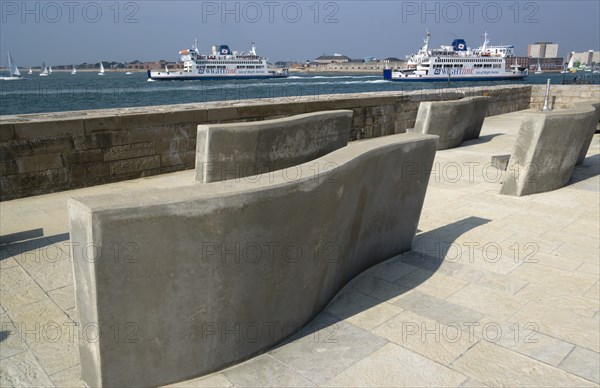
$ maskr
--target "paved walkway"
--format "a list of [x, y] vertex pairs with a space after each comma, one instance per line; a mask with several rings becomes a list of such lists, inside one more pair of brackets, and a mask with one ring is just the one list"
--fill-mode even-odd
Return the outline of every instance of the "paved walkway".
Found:
[[[584, 165], [576, 169], [571, 185], [553, 192], [519, 198], [498, 195], [500, 178], [489, 164], [491, 155], [510, 154], [521, 116], [520, 112], [487, 118], [480, 139], [453, 150], [440, 151], [437, 155], [415, 245], [416, 252], [396, 257], [369, 270], [354, 279], [300, 335], [267, 353], [216, 374], [179, 384], [183, 386], [491, 386], [597, 386], [600, 382], [599, 289], [600, 261], [600, 149], [597, 134]], [[162, 176], [0, 203], [0, 291], [0, 386], [80, 386], [73, 278], [68, 252], [67, 197], [91, 193], [119, 193], [131, 186], [156, 187], [187, 185], [194, 179], [192, 170]]]

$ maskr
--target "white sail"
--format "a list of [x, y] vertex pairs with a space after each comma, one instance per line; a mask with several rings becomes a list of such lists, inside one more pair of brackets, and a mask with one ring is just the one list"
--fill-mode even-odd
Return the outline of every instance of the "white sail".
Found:
[[168, 73], [169, 73], [169, 70], [166, 64], [165, 65], [165, 72]]
[[52, 73], [52, 69], [50, 65], [48, 68], [48, 73], [51, 74]]
[[574, 68], [575, 52], [572, 52], [570, 56], [570, 59], [568, 63], [567, 68], [570, 69]]
[[33, 72], [32, 68], [29, 68], [29, 72], [28, 73], [29, 75], [33, 74]]
[[9, 75], [0, 77], [0, 80], [6, 81], [23, 79], [16, 65], [12, 59], [9, 52], [7, 53], [8, 61], [7, 66], [9, 70]]
[[10, 74], [8, 75], [12, 75], [12, 62], [11, 57], [9, 52], [7, 52], [7, 69], [8, 67]]
[[71, 74], [76, 74], [76, 69], [74, 65], [73, 66]]
[[10, 69], [10, 75], [15, 77], [19, 77], [21, 76], [20, 72], [18, 68], [12, 59], [9, 53], [8, 54], [8, 65]]
[[103, 63], [101, 61], [100, 64], [100, 73], [99, 71], [98, 75], [104, 75], [105, 70], [104, 69]]
[[42, 76], [48, 76], [49, 72], [48, 74], [48, 69], [45, 64], [45, 62], [44, 61], [41, 67], [42, 70], [41, 71], [39, 75]]
[[534, 74], [543, 74], [543, 73], [539, 59], [538, 60], [537, 66], [536, 68], [536, 72], [535, 70]]

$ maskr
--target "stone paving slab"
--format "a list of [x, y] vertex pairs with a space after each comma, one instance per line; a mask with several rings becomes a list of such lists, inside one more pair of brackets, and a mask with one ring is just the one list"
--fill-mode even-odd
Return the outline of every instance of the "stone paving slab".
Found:
[[[364, 272], [347, 285], [309, 327], [276, 348], [246, 362], [208, 376], [175, 384], [179, 387], [282, 386], [598, 386], [600, 382], [600, 223], [600, 137], [596, 134], [583, 165], [576, 167], [571, 184], [556, 191], [517, 198], [498, 195], [503, 175], [491, 167], [491, 156], [510, 153], [522, 116], [520, 112], [486, 118], [480, 138], [455, 149], [438, 151], [415, 243], [415, 252], [398, 256]], [[193, 184], [194, 170], [0, 203], [0, 386], [81, 387], [77, 343], [81, 340], [77, 325], [69, 248], [66, 200], [71, 196], [124, 192], [131, 188], [175, 187]]]

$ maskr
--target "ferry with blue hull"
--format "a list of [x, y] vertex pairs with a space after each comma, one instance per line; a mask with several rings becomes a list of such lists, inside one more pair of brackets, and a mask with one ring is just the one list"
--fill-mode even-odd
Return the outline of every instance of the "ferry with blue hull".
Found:
[[438, 49], [429, 49], [430, 32], [427, 31], [423, 46], [417, 53], [408, 57], [407, 66], [401, 69], [384, 69], [384, 79], [392, 81], [414, 82], [481, 81], [512, 80], [519, 80], [528, 77], [528, 69], [517, 65], [507, 66], [506, 58], [514, 56], [514, 45], [489, 46], [487, 31], [484, 35], [484, 42], [482, 46], [476, 49], [469, 49], [464, 39], [455, 39], [450, 46], [442, 46]]
[[162, 70], [148, 70], [148, 81], [169, 80], [207, 80], [240, 79], [281, 78], [285, 78], [289, 76], [287, 68], [277, 71], [268, 69], [267, 58], [256, 55], [256, 48], [253, 41], [252, 46], [248, 53], [239, 53], [236, 51], [231, 51], [228, 45], [213, 46], [211, 55], [207, 55], [201, 54], [198, 49], [196, 40], [192, 48], [180, 51], [179, 53], [183, 66], [183, 70], [170, 71], [167, 66]]

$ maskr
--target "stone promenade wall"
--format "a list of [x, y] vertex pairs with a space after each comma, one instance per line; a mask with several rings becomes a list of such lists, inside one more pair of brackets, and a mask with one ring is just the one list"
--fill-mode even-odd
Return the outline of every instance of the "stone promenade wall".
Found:
[[495, 115], [529, 108], [532, 98], [531, 84], [460, 88], [310, 96], [208, 103], [24, 115], [0, 116], [0, 170], [1, 200], [5, 200], [125, 180], [194, 168], [197, 124], [222, 123], [280, 118], [297, 114], [338, 109], [352, 109], [354, 114], [349, 137], [353, 140], [401, 133], [414, 126], [419, 103], [423, 101], [449, 100], [472, 96], [488, 95], [492, 99], [487, 115]]
[[[579, 102], [592, 100], [595, 101], [600, 101], [600, 85], [551, 85], [550, 94], [550, 107], [556, 109], [567, 109], [571, 107], [571, 104]], [[530, 107], [534, 109], [541, 109], [544, 104], [546, 85], [533, 85], [532, 88]]]

